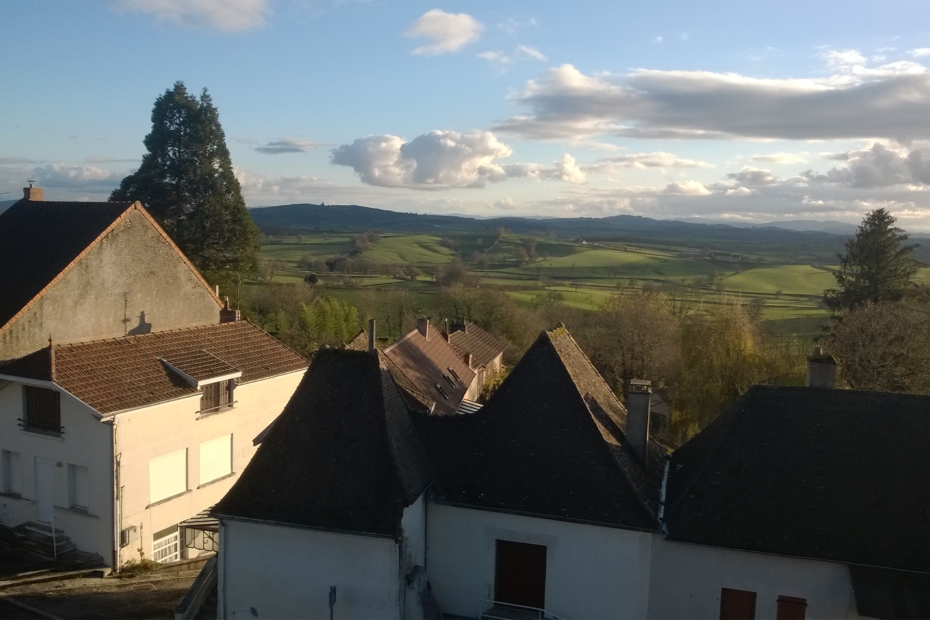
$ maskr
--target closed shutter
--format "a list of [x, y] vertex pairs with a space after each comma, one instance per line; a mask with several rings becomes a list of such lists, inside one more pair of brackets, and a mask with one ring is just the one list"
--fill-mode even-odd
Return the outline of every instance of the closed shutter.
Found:
[[68, 464], [69, 484], [69, 507], [87, 510], [89, 507], [89, 498], [88, 471], [86, 467]]
[[232, 435], [226, 435], [200, 444], [200, 485], [208, 482], [232, 473]]
[[19, 495], [22, 490], [22, 479], [20, 463], [20, 453], [3, 450], [2, 455], [3, 479], [3, 491], [7, 493]]
[[150, 502], [154, 502], [182, 493], [187, 490], [187, 450], [184, 449], [159, 457], [150, 460]]
[[756, 592], [722, 588], [721, 593], [720, 620], [754, 620], [755, 616], [756, 598]]

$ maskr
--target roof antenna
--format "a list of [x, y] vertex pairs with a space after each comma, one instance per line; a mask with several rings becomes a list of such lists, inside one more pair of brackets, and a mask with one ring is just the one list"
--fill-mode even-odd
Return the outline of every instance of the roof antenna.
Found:
[[38, 181], [34, 180], [28, 180], [27, 182], [30, 184], [29, 187], [32, 188], [34, 183]]

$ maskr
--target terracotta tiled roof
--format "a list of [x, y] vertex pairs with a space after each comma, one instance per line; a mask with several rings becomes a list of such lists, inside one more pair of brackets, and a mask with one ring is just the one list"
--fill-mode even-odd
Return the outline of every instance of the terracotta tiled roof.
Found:
[[399, 393], [380, 356], [358, 351], [329, 349], [319, 351], [299, 387], [262, 442], [259, 449], [232, 489], [216, 506], [212, 513], [221, 517], [255, 519], [303, 527], [390, 536], [398, 535], [404, 507], [414, 502], [432, 480], [431, 466]]
[[505, 343], [473, 323], [465, 322], [464, 324], [455, 326], [449, 334], [449, 343], [460, 357], [465, 353], [470, 353], [477, 365], [489, 366], [497, 356], [502, 354], [507, 347]]
[[169, 358], [161, 358], [164, 362], [195, 382], [202, 382], [221, 377], [240, 373], [239, 369], [229, 364], [208, 351], [202, 349], [186, 351], [173, 355]]
[[[457, 409], [475, 376], [474, 371], [468, 368], [442, 336], [441, 332], [430, 325], [428, 339], [416, 328], [384, 349], [384, 352], [403, 374], [416, 391], [422, 396], [435, 402], [433, 413], [437, 415], [453, 415]], [[404, 381], [399, 384], [404, 387]]]
[[191, 356], [201, 357], [203, 352], [220, 359], [225, 369], [233, 368], [242, 372], [240, 384], [300, 370], [309, 366], [305, 359], [257, 327], [245, 321], [240, 321], [119, 338], [72, 344], [53, 345], [51, 357], [48, 347], [0, 367], [0, 374], [48, 380], [52, 379], [51, 361], [54, 360], [54, 382], [100, 413], [105, 414], [143, 407], [197, 393], [196, 389], [160, 360], [187, 359]]

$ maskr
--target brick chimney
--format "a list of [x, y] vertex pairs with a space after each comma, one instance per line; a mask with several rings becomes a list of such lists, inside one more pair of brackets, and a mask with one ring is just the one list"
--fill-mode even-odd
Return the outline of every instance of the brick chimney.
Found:
[[627, 421], [625, 437], [630, 446], [639, 458], [642, 464], [646, 463], [648, 451], [650, 420], [650, 403], [652, 391], [650, 381], [634, 379], [630, 383], [627, 398]]
[[231, 309], [228, 296], [225, 299], [224, 307], [220, 312], [220, 322], [221, 324], [225, 323], [236, 322], [240, 320], [240, 311]]
[[836, 376], [836, 362], [833, 357], [825, 353], [821, 347], [816, 347], [807, 360], [806, 387], [815, 387], [834, 388]]
[[376, 349], [376, 319], [369, 319], [368, 328], [368, 349], [369, 353], [374, 353]]
[[29, 188], [23, 188], [24, 195], [24, 199], [28, 201], [44, 201], [44, 190], [40, 188], [33, 187], [33, 182], [30, 182]]
[[430, 336], [430, 317], [420, 317], [417, 322], [417, 329], [428, 341]]
[[463, 356], [463, 360], [466, 365], [467, 365], [469, 369], [472, 369], [472, 357], [471, 353], [466, 352]]

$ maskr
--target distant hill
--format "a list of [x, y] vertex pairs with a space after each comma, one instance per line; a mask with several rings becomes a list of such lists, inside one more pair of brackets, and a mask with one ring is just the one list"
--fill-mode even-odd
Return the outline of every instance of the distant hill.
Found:
[[848, 236], [816, 231], [796, 231], [768, 226], [745, 228], [722, 224], [711, 224], [652, 219], [640, 216], [620, 215], [602, 218], [560, 218], [536, 219], [513, 217], [483, 219], [455, 216], [402, 213], [354, 205], [331, 205], [293, 204], [249, 209], [253, 219], [262, 231], [270, 235], [317, 231], [362, 231], [368, 229], [390, 232], [424, 232], [437, 234], [463, 232], [480, 232], [501, 227], [518, 234], [544, 234], [550, 231], [563, 238], [583, 239], [591, 242], [604, 241], [639, 243], [756, 254], [768, 251], [792, 254], [800, 261], [832, 260]]
[[3, 200], [5, 201], [0, 201], [0, 213], [1, 213], [14, 204], [19, 200]]

